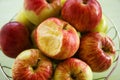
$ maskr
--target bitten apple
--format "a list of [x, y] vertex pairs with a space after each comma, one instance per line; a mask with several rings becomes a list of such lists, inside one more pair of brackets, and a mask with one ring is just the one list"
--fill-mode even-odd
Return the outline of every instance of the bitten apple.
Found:
[[91, 32], [93, 33], [89, 33], [81, 37], [81, 42], [80, 47], [78, 51], [79, 55], [78, 53], [80, 59], [86, 62], [91, 68], [94, 72], [102, 72], [108, 69], [109, 69], [113, 62], [115, 55], [115, 46], [111, 38], [105, 34], [104, 33], [96, 32]]
[[53, 71], [52, 66], [52, 62], [46, 57], [37, 49], [30, 49], [26, 50], [20, 53], [15, 60], [15, 61], [12, 68], [12, 76], [13, 80], [51, 80]]
[[24, 0], [24, 8], [25, 14], [29, 21], [30, 20], [33, 24], [38, 25], [41, 23], [41, 22], [50, 17], [57, 16], [60, 14], [61, 6], [61, 1], [59, 0]]
[[60, 63], [56, 66], [55, 71], [53, 76], [53, 80], [93, 80], [93, 74], [91, 68], [90, 69], [89, 65], [86, 64], [86, 63], [79, 59], [75, 58], [70, 58]]
[[102, 14], [102, 10], [101, 6], [97, 0], [67, 0], [63, 6], [61, 14], [63, 19], [65, 20], [75, 27], [78, 31], [82, 32], [86, 32], [90, 31], [94, 29], [101, 19]]
[[49, 18], [42, 22], [35, 30], [33, 34], [34, 38], [34, 40], [37, 46], [45, 55], [50, 57], [54, 59], [58, 59], [61, 60], [71, 57], [75, 54], [79, 47], [80, 41], [79, 36], [77, 32], [74, 27], [73, 27], [68, 23], [64, 21], [54, 17], [50, 18]]
[[31, 47], [31, 42], [29, 36], [30, 38], [29, 33], [27, 29], [24, 25], [19, 22], [13, 21], [15, 22], [9, 22], [4, 25], [1, 29], [0, 34], [0, 43], [1, 49], [5, 55], [9, 57], [14, 58], [22, 51], [26, 49], [32, 48]]

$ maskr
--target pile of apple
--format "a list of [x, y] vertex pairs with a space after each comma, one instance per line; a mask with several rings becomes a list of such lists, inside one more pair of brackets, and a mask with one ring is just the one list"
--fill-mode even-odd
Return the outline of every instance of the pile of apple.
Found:
[[108, 25], [105, 17], [103, 13], [102, 15], [102, 10], [101, 6], [97, 0], [24, 0], [24, 2], [23, 9], [16, 15], [15, 19], [7, 23], [1, 28], [0, 33], [0, 47], [4, 54], [9, 57], [14, 58], [15, 58], [15, 61], [12, 67], [12, 76], [13, 80], [93, 80], [93, 72], [102, 72], [108, 70], [112, 64], [114, 60], [115, 56], [115, 46], [112, 40], [109, 36], [107, 36], [106, 32], [108, 29]]

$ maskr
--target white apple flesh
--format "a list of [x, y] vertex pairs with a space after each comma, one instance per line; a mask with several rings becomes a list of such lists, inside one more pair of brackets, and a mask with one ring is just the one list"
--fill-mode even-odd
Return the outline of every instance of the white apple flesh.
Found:
[[75, 58], [70, 58], [58, 64], [56, 68], [54, 73], [53, 80], [93, 80], [93, 74], [91, 69], [86, 63], [79, 59]]
[[57, 18], [50, 18], [46, 20], [40, 24], [34, 32], [34, 40], [39, 49], [47, 56], [52, 58], [55, 59], [61, 60], [71, 57], [75, 54], [79, 47], [80, 39], [79, 41], [79, 36], [77, 32], [74, 28], [75, 27], [73, 27], [66, 22], [61, 20]]
[[106, 34], [97, 32], [91, 32], [93, 33], [89, 33], [81, 37], [81, 42], [80, 47], [78, 51], [79, 55], [79, 58], [87, 63], [91, 68], [94, 72], [102, 72], [108, 69], [109, 69], [113, 62], [115, 55], [115, 46], [113, 42], [110, 37], [109, 38]]
[[52, 67], [52, 63], [49, 59], [42, 55], [42, 53], [37, 49], [28, 49], [30, 50], [26, 50], [19, 54], [15, 60], [15, 61], [12, 68], [12, 76], [13, 80], [50, 80], [52, 77], [53, 70]]

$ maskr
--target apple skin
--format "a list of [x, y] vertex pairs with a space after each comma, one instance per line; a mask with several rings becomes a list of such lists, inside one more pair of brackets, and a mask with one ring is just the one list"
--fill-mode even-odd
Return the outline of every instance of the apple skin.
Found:
[[96, 32], [93, 32], [89, 33], [81, 37], [81, 42], [79, 43], [81, 43], [79, 48], [78, 53], [79, 58], [85, 62], [91, 67], [92, 71], [97, 72], [101, 72], [105, 71], [110, 68], [110, 67], [112, 64], [114, 60], [115, 54], [115, 47], [113, 42], [111, 38], [106, 35], [105, 33]]
[[38, 25], [43, 21], [48, 18], [51, 17], [55, 16], [55, 17], [59, 16], [61, 9], [61, 1], [59, 0], [24, 0], [24, 8], [25, 14], [29, 21], [30, 20], [33, 24]]
[[63, 8], [64, 3], [68, 0], [61, 0], [61, 5]]
[[20, 53], [15, 60], [15, 61], [12, 68], [12, 74], [13, 80], [51, 80], [51, 79], [53, 72], [52, 73], [53, 69], [52, 66], [52, 62], [46, 57], [37, 49], [29, 49], [27, 50], [26, 50]]
[[97, 26], [94, 28], [92, 32], [101, 32], [106, 33], [108, 29], [108, 25], [106, 16], [103, 14], [101, 19]]
[[93, 74], [91, 68], [90, 69], [89, 65], [86, 64], [86, 63], [79, 59], [75, 58], [70, 58], [66, 60], [65, 60], [62, 62], [58, 64], [56, 68], [53, 76], [53, 80], [93, 80]]
[[79, 36], [77, 32], [73, 26], [72, 26], [68, 23], [60, 19], [53, 17], [51, 18], [49, 18], [42, 22], [35, 30], [33, 35], [34, 41], [38, 48], [47, 56], [54, 59], [61, 60], [72, 57], [77, 51], [79, 47], [80, 41]]
[[14, 21], [13, 22], [9, 22], [4, 25], [1, 29], [0, 34], [0, 44], [2, 52], [7, 56], [12, 58], [16, 58], [17, 55], [22, 51], [26, 49], [32, 48], [31, 47], [31, 42], [29, 36], [30, 38], [29, 33], [26, 27], [22, 24], [18, 22]]
[[16, 21], [21, 23], [26, 27], [27, 27], [31, 35], [31, 32], [37, 27], [33, 24], [26, 18], [25, 13], [23, 9], [21, 9], [16, 15], [13, 21]]
[[101, 6], [97, 0], [68, 0], [64, 3], [61, 13], [63, 19], [68, 22], [72, 25], [79, 31], [83, 33], [86, 32], [92, 31], [94, 29], [101, 19], [102, 15], [102, 11]]

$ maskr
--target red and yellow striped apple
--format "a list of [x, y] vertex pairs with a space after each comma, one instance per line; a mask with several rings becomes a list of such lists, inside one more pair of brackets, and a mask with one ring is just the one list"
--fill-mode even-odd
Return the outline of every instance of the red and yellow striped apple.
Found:
[[79, 59], [75, 58], [70, 58], [66, 60], [62, 62], [61, 62], [56, 66], [55, 71], [53, 76], [53, 80], [93, 80], [93, 74], [91, 68], [90, 69], [89, 65], [86, 64], [86, 63]]
[[61, 14], [63, 19], [68, 22], [75, 27], [78, 31], [83, 32], [87, 32], [93, 30], [97, 25], [100, 21], [102, 16], [102, 11], [101, 6], [97, 0], [68, 0], [64, 3]]
[[92, 32], [90, 33], [89, 33], [81, 37], [81, 42], [80, 47], [78, 51], [79, 58], [87, 63], [91, 68], [94, 72], [102, 72], [108, 69], [109, 69], [112, 64], [114, 60], [115, 54], [115, 46], [111, 38], [106, 35], [105, 33], [96, 32]]
[[15, 61], [12, 68], [12, 76], [13, 80], [51, 80], [53, 72], [52, 62], [46, 57], [37, 49], [29, 49], [27, 50], [26, 50], [20, 53], [15, 60]]

